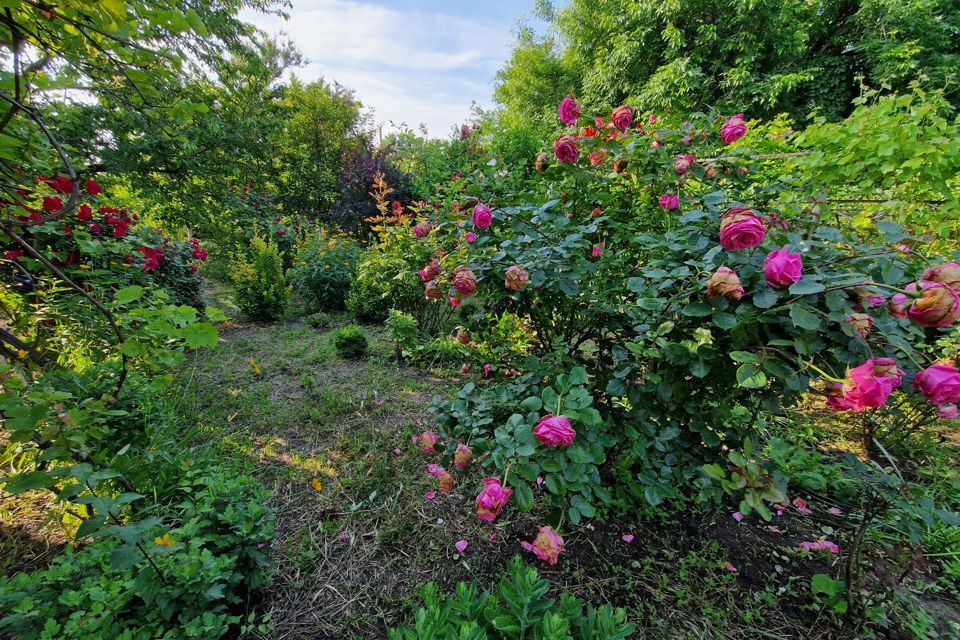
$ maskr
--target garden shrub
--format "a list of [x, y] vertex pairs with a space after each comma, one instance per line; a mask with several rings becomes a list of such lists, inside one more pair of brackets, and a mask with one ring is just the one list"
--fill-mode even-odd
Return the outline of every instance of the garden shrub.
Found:
[[[752, 182], [748, 124], [741, 116], [723, 119], [701, 114], [682, 120], [643, 118], [626, 105], [599, 119], [580, 117], [569, 97], [559, 112], [576, 126], [556, 139], [552, 156], [538, 163], [542, 172], [531, 192], [490, 206], [482, 202], [491, 176], [449, 186], [438, 209], [423, 211], [419, 225], [430, 230], [418, 240], [432, 249], [430, 259], [417, 267], [429, 274], [423, 290], [456, 306], [467, 299], [473, 316], [511, 312], [527, 321], [537, 337], [530, 347], [543, 358], [527, 363], [529, 391], [521, 390], [485, 424], [459, 410], [441, 409], [441, 435], [449, 453], [466, 440], [503, 479], [520, 507], [531, 508], [529, 481], [542, 476], [551, 506], [563, 506], [574, 523], [618, 494], [655, 505], [696, 492], [713, 501], [728, 492], [744, 509], [769, 517], [769, 504], [786, 499], [784, 481], [750, 448], [756, 429], [812, 390], [827, 396], [832, 407], [862, 415], [866, 426], [892, 393], [911, 392], [915, 378], [943, 354], [933, 344], [960, 315], [958, 267], [918, 255], [924, 241], [901, 225], [883, 221], [867, 233], [840, 223], [841, 217], [812, 214], [802, 197], [803, 181], [783, 185]], [[960, 398], [927, 390], [921, 404], [927, 417]], [[470, 382], [453, 405], [486, 402], [487, 392]], [[560, 415], [560, 434], [577, 433], [572, 443], [535, 435], [552, 432]], [[864, 446], [872, 454], [875, 429], [864, 426]], [[952, 362], [945, 362], [944, 377], [960, 379]]]
[[259, 236], [253, 236], [248, 253], [239, 252], [234, 255], [232, 279], [235, 286], [235, 297], [238, 308], [246, 315], [257, 320], [273, 320], [282, 316], [288, 306], [290, 290], [284, 274], [282, 260], [276, 244]]
[[363, 328], [357, 325], [348, 325], [337, 329], [331, 334], [333, 344], [337, 352], [341, 357], [351, 359], [362, 358], [367, 354], [368, 346], [368, 340]]
[[328, 327], [331, 322], [331, 318], [326, 312], [316, 312], [306, 317], [305, 322], [312, 328], [320, 330]]
[[567, 592], [561, 593], [559, 600], [546, 597], [551, 585], [534, 568], [525, 566], [517, 556], [507, 565], [507, 573], [494, 593], [480, 592], [474, 584], [459, 583], [453, 594], [440, 594], [432, 583], [427, 585], [420, 594], [424, 604], [416, 610], [412, 627], [402, 626], [388, 631], [389, 640], [443, 640], [454, 638], [465, 640], [489, 640], [528, 637], [546, 640], [620, 640], [630, 637], [636, 626], [626, 621], [626, 610], [606, 604], [598, 608], [584, 606], [580, 600]]
[[[166, 511], [164, 516], [148, 518], [128, 527], [121, 537], [102, 537], [76, 551], [70, 548], [47, 568], [0, 581], [0, 610], [6, 612], [0, 623], [0, 631], [25, 640], [60, 638], [64, 639], [117, 638], [133, 640], [182, 637], [202, 639], [223, 637], [230, 626], [241, 621], [235, 610], [251, 594], [264, 586], [270, 574], [268, 548], [274, 537], [273, 517], [268, 507], [269, 491], [254, 479], [213, 470], [188, 472], [180, 487], [183, 500]], [[145, 562], [133, 544], [139, 543], [154, 563]]]
[[346, 297], [354, 278], [360, 253], [359, 244], [346, 234], [329, 232], [325, 227], [316, 230], [304, 232], [298, 241], [293, 266], [288, 273], [293, 289], [303, 298], [311, 310], [341, 310], [345, 308]]
[[390, 309], [385, 324], [395, 345], [395, 349], [398, 360], [410, 357], [421, 342], [420, 335], [416, 321], [411, 315], [394, 309]]

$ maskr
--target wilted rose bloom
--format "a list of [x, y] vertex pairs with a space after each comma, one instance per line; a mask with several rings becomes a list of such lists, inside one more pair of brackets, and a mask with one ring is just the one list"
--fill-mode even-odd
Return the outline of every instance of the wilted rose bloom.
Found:
[[438, 300], [442, 300], [444, 295], [441, 289], [436, 280], [431, 280], [425, 284], [425, 294], [426, 298], [431, 299]]
[[521, 546], [526, 550], [535, 554], [540, 560], [552, 565], [556, 564], [560, 553], [564, 550], [564, 542], [562, 538], [556, 534], [551, 527], [538, 527], [538, 534], [532, 543], [526, 542], [521, 542]]
[[576, 161], [579, 154], [579, 150], [577, 142], [573, 136], [567, 135], [562, 135], [555, 140], [554, 144], [555, 156], [561, 162], [567, 163]]
[[632, 125], [634, 117], [634, 108], [628, 105], [621, 105], [612, 112], [611, 121], [616, 128], [623, 130], [627, 129]]
[[484, 376], [488, 376], [492, 373], [493, 369], [492, 365], [488, 363], [483, 365], [482, 369]]
[[721, 137], [726, 145], [734, 142], [745, 135], [747, 128], [746, 124], [743, 118], [744, 114], [740, 113], [728, 119], [721, 129]]
[[826, 384], [826, 394], [827, 392], [826, 402], [827, 406], [833, 410], [837, 411], [852, 410], [856, 404], [852, 401], [847, 399], [843, 394], [844, 384], [837, 382], [831, 382]]
[[470, 364], [466, 363], [462, 365], [461, 369], [462, 373], [467, 374], [469, 374], [472, 368]]
[[435, 448], [434, 448], [439, 439], [438, 435], [428, 432], [424, 432], [419, 439], [419, 443], [423, 452], [428, 453], [436, 453]]
[[484, 487], [477, 496], [476, 501], [476, 508], [477, 516], [482, 520], [491, 524], [496, 519], [501, 511], [508, 503], [512, 490], [508, 488], [502, 487], [498, 478], [483, 478]]
[[442, 493], [450, 493], [454, 485], [454, 477], [448, 472], [444, 471], [439, 477], [438, 486], [438, 490]]
[[627, 169], [628, 163], [624, 158], [618, 158], [612, 162], [612, 168], [616, 174], [620, 174]]
[[922, 281], [919, 286], [922, 291], [921, 296], [912, 303], [907, 312], [909, 319], [925, 327], [945, 327], [950, 325], [960, 317], [960, 294], [947, 285], [935, 282]]
[[781, 249], [770, 252], [764, 262], [764, 274], [769, 285], [774, 288], [779, 288], [793, 284], [800, 280], [802, 275], [802, 260], [799, 254], [789, 252], [788, 247], [784, 245]]
[[454, 455], [454, 464], [459, 469], [464, 469], [469, 465], [473, 458], [473, 452], [466, 444], [458, 444], [457, 448]]
[[762, 220], [749, 208], [730, 208], [722, 217], [720, 228], [720, 241], [723, 247], [728, 250], [741, 250], [758, 246], [766, 236], [766, 228]]
[[603, 164], [606, 160], [606, 154], [602, 151], [595, 151], [588, 154], [589, 159], [592, 166], [598, 166]]
[[472, 215], [473, 223], [480, 230], [486, 229], [492, 224], [492, 216], [489, 206], [482, 204], [478, 204], [474, 207]]
[[732, 301], [740, 300], [745, 293], [738, 276], [735, 271], [725, 266], [720, 266], [715, 273], [711, 275], [707, 282], [707, 294], [710, 298], [721, 296]]
[[948, 404], [939, 406], [937, 412], [939, 418], [946, 420], [952, 420], [956, 419], [960, 413], [956, 404]]
[[601, 256], [604, 250], [604, 243], [599, 243], [592, 246], [592, 250], [591, 252], [593, 257], [597, 257]]
[[537, 157], [535, 163], [535, 168], [538, 172], [542, 173], [546, 171], [550, 164], [550, 155], [546, 152], [540, 152]]
[[424, 220], [415, 225], [413, 229], [415, 235], [417, 239], [421, 239], [425, 237], [429, 232], [431, 230], [431, 226], [429, 222]]
[[649, 123], [652, 124], [653, 124], [657, 122], [657, 117], [655, 114], [651, 114], [649, 117]]
[[518, 265], [513, 265], [505, 271], [505, 287], [512, 291], [519, 291], [526, 285], [529, 280], [529, 273]]
[[952, 404], [960, 402], [960, 372], [955, 367], [942, 363], [937, 363], [917, 373], [914, 379], [914, 388], [919, 389], [926, 399], [932, 404], [937, 405]]
[[846, 320], [857, 335], [864, 337], [872, 331], [873, 327], [873, 319], [870, 315], [863, 313], [852, 313], [847, 315]]
[[955, 290], [960, 289], [960, 264], [951, 262], [943, 265], [926, 270], [923, 274], [922, 280], [934, 282], [946, 285]]
[[558, 106], [558, 115], [562, 122], [568, 125], [575, 125], [581, 114], [580, 108], [573, 95], [569, 95], [560, 102]]
[[553, 447], [558, 446], [567, 446], [573, 443], [576, 433], [567, 417], [549, 414], [540, 418], [533, 430], [534, 435], [544, 445]]
[[430, 463], [427, 467], [428, 473], [433, 476], [438, 478], [445, 473], [445, 470], [439, 465], [435, 463]]
[[474, 293], [476, 289], [476, 278], [474, 273], [471, 269], [464, 267], [460, 267], [454, 271], [454, 286], [460, 296], [464, 297], [468, 297]]
[[843, 396], [852, 403], [854, 411], [864, 411], [865, 409], [883, 406], [894, 388], [901, 386], [903, 373], [897, 366], [895, 361], [889, 358], [878, 358], [868, 360], [863, 364], [848, 371], [848, 378], [843, 387]]
[[462, 300], [456, 297], [452, 296], [450, 297], [449, 298], [449, 302], [452, 306], [457, 307], [458, 307], [462, 304]]
[[695, 161], [695, 156], [688, 154], [679, 154], [675, 156], [675, 161], [674, 165], [676, 173], [683, 174], [687, 172]]
[[673, 210], [678, 208], [679, 204], [679, 199], [677, 195], [673, 194], [664, 194], [660, 196], [659, 202], [659, 206], [663, 209], [668, 210]]
[[469, 331], [460, 327], [457, 332], [456, 337], [457, 342], [461, 344], [466, 345], [470, 344], [472, 337]]
[[434, 279], [440, 275], [440, 271], [439, 266], [436, 260], [430, 260], [432, 261], [418, 272], [420, 277], [424, 281], [429, 281]]
[[464, 237], [464, 239], [468, 244], [472, 244], [476, 241], [478, 237], [475, 233], [471, 232], [467, 232]]

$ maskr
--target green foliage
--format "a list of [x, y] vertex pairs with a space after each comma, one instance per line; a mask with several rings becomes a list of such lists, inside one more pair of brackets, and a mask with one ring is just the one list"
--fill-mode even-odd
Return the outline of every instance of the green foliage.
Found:
[[[25, 640], [52, 638], [79, 639], [114, 637], [129, 640], [168, 637], [174, 628], [179, 638], [221, 638], [240, 618], [234, 614], [235, 607], [266, 584], [271, 566], [266, 550], [274, 538], [273, 517], [265, 504], [270, 495], [260, 483], [247, 477], [208, 471], [188, 472], [178, 488], [179, 501], [166, 508], [163, 517], [142, 520], [137, 527], [127, 526], [119, 541], [106, 530], [98, 539], [77, 551], [69, 548], [47, 568], [0, 581], [0, 610], [6, 612], [0, 622], [0, 632], [12, 633]], [[138, 557], [134, 545], [140, 545], [152, 560], [151, 564]]]
[[559, 601], [545, 597], [551, 586], [534, 568], [525, 566], [518, 556], [507, 565], [507, 573], [495, 593], [479, 592], [474, 584], [459, 583], [452, 595], [441, 595], [433, 584], [426, 585], [421, 595], [424, 605], [415, 611], [413, 627], [403, 627], [388, 630], [389, 640], [445, 640], [455, 638], [462, 640], [481, 640], [537, 638], [544, 640], [617, 640], [630, 637], [636, 626], [626, 621], [626, 610], [608, 605], [584, 607], [580, 600], [566, 592], [561, 594]]
[[417, 324], [415, 319], [410, 315], [394, 309], [390, 309], [387, 319], [385, 323], [396, 348], [397, 353], [402, 357], [409, 357], [419, 344], [421, 338]]
[[252, 239], [248, 255], [241, 252], [236, 253], [233, 260], [231, 278], [235, 286], [235, 296], [237, 305], [243, 313], [254, 319], [261, 320], [273, 320], [282, 316], [287, 307], [291, 290], [287, 283], [283, 270], [282, 259], [275, 243], [256, 236]]
[[327, 328], [330, 324], [331, 320], [330, 316], [324, 312], [316, 312], [306, 317], [305, 322], [311, 327], [315, 329], [320, 330]]
[[310, 309], [341, 310], [345, 308], [346, 297], [354, 278], [360, 254], [359, 244], [351, 238], [340, 233], [332, 233], [323, 228], [304, 233], [298, 241], [293, 266], [287, 274], [294, 289], [305, 301]]
[[739, 503], [739, 510], [745, 517], [756, 511], [766, 521], [770, 521], [772, 515], [767, 504], [781, 504], [787, 502], [785, 478], [776, 471], [771, 472], [767, 467], [771, 466], [753, 458], [753, 443], [748, 438], [744, 443], [743, 452], [732, 451], [727, 454], [728, 463], [726, 469], [719, 464], [706, 464], [703, 469], [710, 477], [718, 482], [725, 492], [741, 496]]
[[362, 327], [358, 325], [349, 325], [336, 329], [331, 335], [333, 344], [337, 352], [341, 357], [351, 359], [361, 358], [366, 356], [368, 348], [368, 339]]

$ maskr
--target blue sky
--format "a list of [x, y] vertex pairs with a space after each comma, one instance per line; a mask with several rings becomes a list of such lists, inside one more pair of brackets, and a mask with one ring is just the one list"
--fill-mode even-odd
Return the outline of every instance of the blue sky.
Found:
[[493, 77], [508, 55], [517, 20], [530, 14], [535, 0], [488, 0], [479, 2], [430, 0], [293, 0], [289, 21], [249, 12], [244, 17], [269, 33], [289, 35], [303, 53], [309, 64], [295, 71], [297, 76], [308, 81], [322, 77], [354, 89], [365, 106], [372, 110], [375, 120], [384, 123], [384, 133], [401, 123], [413, 128], [425, 123], [431, 136], [442, 137], [469, 116], [471, 101], [485, 107], [492, 106]]

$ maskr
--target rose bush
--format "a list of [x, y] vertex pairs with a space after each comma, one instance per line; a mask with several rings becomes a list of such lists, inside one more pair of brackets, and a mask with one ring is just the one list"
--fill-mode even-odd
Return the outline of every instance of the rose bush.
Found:
[[[884, 222], [869, 232], [816, 215], [797, 193], [805, 188], [799, 177], [787, 175], [782, 185], [751, 177], [752, 144], [749, 124], [742, 115], [726, 118], [700, 114], [681, 121], [634, 117], [634, 111], [620, 108], [609, 117], [579, 118], [553, 143], [554, 162], [536, 158], [541, 177], [528, 193], [491, 202], [484, 179], [442, 196], [442, 206], [429, 216], [434, 257], [425, 296], [469, 298], [472, 318], [508, 311], [528, 320], [536, 336], [525, 375], [482, 391], [471, 382], [455, 401], [435, 404], [448, 455], [457, 443], [468, 443], [514, 492], [519, 508], [533, 506], [532, 483], [542, 477], [550, 505], [565, 505], [572, 521], [595, 513], [595, 503], [642, 496], [650, 505], [688, 493], [692, 483], [705, 499], [719, 496], [704, 468], [744, 445], [756, 427], [812, 391], [829, 396], [831, 408], [869, 412], [887, 403], [893, 393], [913, 393], [914, 377], [939, 357], [933, 344], [941, 328], [955, 325], [960, 317], [951, 263], [918, 256], [922, 241], [900, 225]], [[535, 435], [535, 426], [548, 414], [568, 418], [573, 444], [550, 447]], [[782, 495], [759, 487], [745, 496], [746, 508], [765, 512], [764, 497]], [[457, 283], [457, 274], [472, 275], [468, 294]], [[887, 308], [886, 300], [895, 300], [903, 314]], [[933, 414], [948, 400], [926, 404]], [[570, 105], [559, 110], [574, 120]], [[491, 372], [497, 378], [521, 372]], [[478, 206], [483, 225], [475, 224]]]

